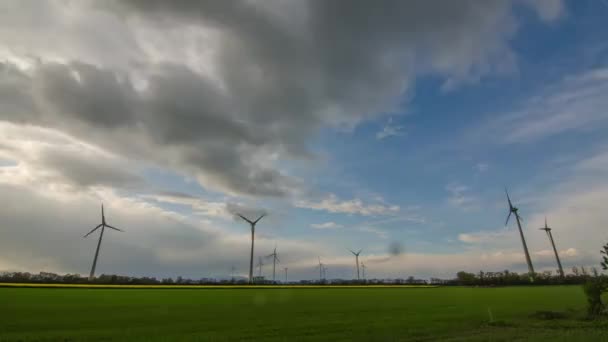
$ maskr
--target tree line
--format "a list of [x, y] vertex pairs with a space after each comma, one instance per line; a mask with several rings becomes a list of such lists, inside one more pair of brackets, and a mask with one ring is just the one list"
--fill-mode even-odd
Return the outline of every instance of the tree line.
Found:
[[[305, 280], [289, 282], [289, 284], [308, 285], [324, 284], [331, 285], [352, 285], [369, 284], [400, 285], [404, 284], [411, 285], [423, 285], [427, 284], [449, 286], [499, 286], [522, 285], [567, 285], [584, 284], [589, 278], [600, 277], [598, 270], [594, 268], [588, 269], [584, 267], [573, 267], [570, 273], [563, 278], [549, 271], [535, 274], [532, 284], [528, 273], [517, 273], [506, 270], [498, 272], [487, 272], [471, 273], [463, 271], [458, 272], [455, 278], [449, 279], [430, 278], [430, 280], [418, 279], [412, 276], [404, 279], [371, 279], [361, 280], [339, 279]], [[24, 272], [2, 272], [0, 276], [0, 282], [7, 283], [74, 284], [106, 284], [129, 285], [243, 285], [248, 283], [247, 278], [239, 277], [224, 279], [209, 278], [191, 279], [181, 277], [171, 278], [139, 277], [103, 274], [91, 280], [78, 274], [67, 274], [63, 275], [47, 272], [34, 273]], [[272, 280], [262, 280], [261, 284], [273, 284]], [[284, 282], [274, 282], [279, 285]]]

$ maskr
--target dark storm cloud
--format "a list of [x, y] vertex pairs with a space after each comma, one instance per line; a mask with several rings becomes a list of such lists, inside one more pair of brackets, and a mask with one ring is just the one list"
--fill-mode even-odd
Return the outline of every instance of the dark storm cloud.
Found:
[[101, 161], [98, 155], [80, 155], [74, 151], [58, 150], [50, 150], [41, 155], [41, 159], [34, 164], [37, 167], [56, 172], [66, 181], [80, 187], [85, 187], [101, 185], [119, 188], [130, 188], [143, 185], [145, 181], [133, 172], [130, 172], [121, 166], [118, 162], [106, 159]]
[[0, 119], [19, 122], [34, 120], [37, 114], [37, 109], [33, 102], [30, 90], [31, 81], [28, 76], [22, 72], [12, 64], [0, 62]]
[[[353, 126], [362, 120], [396, 109], [416, 75], [422, 73], [441, 73], [449, 86], [473, 80], [493, 71], [507, 68], [515, 61], [507, 44], [516, 27], [509, 1], [495, 1], [140, 1], [133, 0], [99, 4], [87, 9], [87, 3], [73, 5], [83, 15], [91, 11], [91, 22], [107, 25], [114, 22], [112, 30], [125, 29], [123, 43], [118, 32], [106, 43], [121, 50], [101, 52], [94, 58], [84, 52], [88, 46], [87, 32], [96, 32], [92, 37], [102, 36], [103, 27], [69, 35], [78, 48], [61, 50], [84, 59], [59, 63], [39, 62], [26, 74], [20, 74], [7, 64], [7, 80], [0, 80], [0, 95], [11, 110], [0, 113], [2, 119], [53, 127], [122, 155], [162, 165], [194, 176], [207, 188], [227, 193], [266, 196], [286, 196], [297, 188], [298, 180], [282, 171], [274, 162], [311, 157], [307, 144], [323, 126]], [[206, 60], [197, 62], [209, 70], [204, 73], [188, 64], [175, 62], [185, 49], [208, 54]], [[159, 39], [164, 47], [146, 55], [143, 46]], [[49, 26], [62, 20], [61, 10], [57, 6]], [[175, 42], [169, 33], [178, 31], [187, 39]], [[205, 32], [204, 39], [194, 34], [198, 29]], [[134, 45], [129, 53], [123, 51], [128, 44]], [[145, 86], [134, 87], [138, 81]]]
[[136, 95], [131, 86], [116, 73], [100, 69], [90, 65], [78, 62], [74, 62], [67, 65], [54, 63], [42, 65], [37, 71], [34, 81], [35, 88], [44, 101], [56, 114], [61, 115], [60, 119], [66, 121], [82, 121], [101, 128], [113, 128], [132, 124], [134, 117], [134, 100]]

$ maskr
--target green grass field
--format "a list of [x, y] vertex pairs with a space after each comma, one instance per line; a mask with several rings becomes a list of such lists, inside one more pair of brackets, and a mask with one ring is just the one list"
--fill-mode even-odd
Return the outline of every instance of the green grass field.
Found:
[[[243, 289], [81, 289], [43, 288], [0, 288], [0, 341], [216, 341], [239, 340], [281, 341], [516, 341], [608, 341], [608, 323], [604, 321], [583, 321], [585, 298], [580, 286], [549, 287], [459, 288], [389, 288]], [[533, 315], [538, 311], [551, 311], [563, 313], [565, 318], [547, 319]]]

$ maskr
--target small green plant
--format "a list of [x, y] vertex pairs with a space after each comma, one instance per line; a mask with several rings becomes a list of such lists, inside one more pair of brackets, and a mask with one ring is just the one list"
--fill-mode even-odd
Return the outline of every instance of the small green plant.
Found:
[[598, 317], [603, 314], [606, 307], [601, 298], [602, 292], [606, 290], [606, 285], [603, 280], [603, 279], [599, 277], [594, 277], [596, 278], [591, 278], [583, 285], [583, 289], [587, 297], [588, 304], [587, 311], [589, 317], [594, 318]]

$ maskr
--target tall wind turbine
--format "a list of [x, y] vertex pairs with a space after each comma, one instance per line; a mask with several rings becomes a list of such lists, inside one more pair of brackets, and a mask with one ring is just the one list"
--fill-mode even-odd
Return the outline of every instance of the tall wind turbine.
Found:
[[102, 223], [97, 226], [84, 236], [85, 238], [94, 232], [101, 227], [101, 232], [99, 238], [92, 266], [89, 277], [89, 281], [90, 280], [94, 279], [94, 276], [97, 262], [101, 243], [104, 231], [106, 227], [114, 230], [124, 232], [123, 230], [117, 228], [110, 225], [106, 223], [103, 204], [102, 203], [101, 208]]
[[515, 216], [519, 231], [523, 246], [524, 250], [530, 278], [533, 282], [535, 272], [533, 267], [527, 246], [521, 225], [521, 218], [518, 212], [518, 208], [513, 205], [510, 199], [507, 189], [505, 187], [505, 192], [507, 196], [509, 207], [509, 213], [505, 223], [505, 227], [507, 225], [512, 214]]
[[253, 281], [253, 265], [254, 247], [255, 225], [267, 214], [262, 214], [257, 220], [253, 221], [240, 214], [236, 214], [245, 221], [249, 223], [251, 227], [251, 248], [250, 259], [249, 280], [250, 285]]
[[560, 275], [563, 279], [564, 273], [560, 259], [552, 235], [551, 231], [552, 229], [548, 227], [547, 220], [546, 216], [545, 219], [545, 225], [542, 229], [541, 227], [540, 230], [545, 230], [549, 238], [553, 248], [557, 262]]
[[360, 250], [357, 252], [351, 251], [353, 250], [347, 249], [355, 256], [356, 260], [357, 278], [358, 282], [360, 280], [359, 263], [358, 259], [360, 254], [362, 250]]
[[278, 257], [277, 250], [276, 245], [272, 254], [267, 255], [267, 257], [272, 257], [273, 259], [273, 282], [275, 282], [275, 277], [276, 263], [279, 262], [280, 264], [280, 261]]

